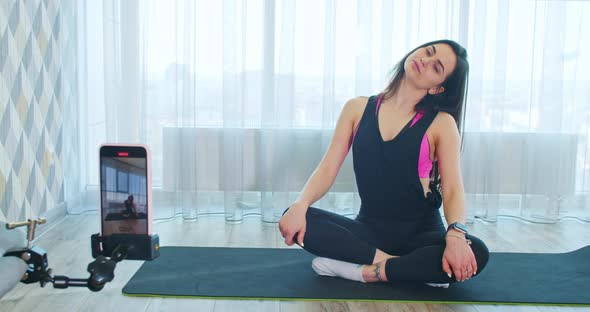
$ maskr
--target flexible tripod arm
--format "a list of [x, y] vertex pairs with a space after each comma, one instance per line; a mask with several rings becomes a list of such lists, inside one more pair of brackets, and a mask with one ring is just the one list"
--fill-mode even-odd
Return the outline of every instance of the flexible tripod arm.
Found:
[[52, 280], [54, 288], [59, 288], [61, 289], [71, 287], [87, 287], [93, 291], [101, 291], [104, 285], [114, 279], [114, 272], [117, 262], [121, 261], [125, 258], [127, 250], [122, 246], [118, 246], [110, 259], [101, 255], [88, 265], [87, 271], [91, 274], [89, 278], [85, 279], [76, 279], [65, 276], [54, 276]]
[[[22, 248], [22, 242], [14, 243], [7, 252], [3, 254], [4, 249], [0, 249], [0, 257], [8, 259], [1, 262], [9, 263], [20, 270], [11, 271], [12, 275], [6, 274], [0, 277], [4, 283], [0, 283], [0, 297], [18, 283], [21, 273], [20, 282], [27, 284], [39, 283], [42, 288], [48, 283], [52, 283], [55, 288], [61, 289], [71, 287], [86, 287], [93, 291], [101, 291], [106, 284], [114, 279], [114, 271], [117, 263], [125, 259], [136, 260], [153, 260], [159, 256], [159, 238], [157, 234], [149, 235], [129, 235], [115, 234], [104, 237], [98, 234], [91, 235], [91, 245], [92, 255], [95, 260], [88, 265], [87, 270], [91, 275], [87, 278], [72, 278], [60, 275], [52, 276], [52, 271], [48, 266], [48, 260], [47, 253], [41, 248], [37, 246], [31, 247], [37, 225], [45, 223], [46, 219], [40, 219], [7, 224], [5, 228], [9, 230], [23, 226], [27, 226], [27, 248]], [[17, 258], [21, 260], [17, 261], [7, 258]]]
[[114, 279], [114, 271], [116, 267], [116, 263], [126, 258], [127, 248], [122, 246], [117, 246], [111, 258], [103, 256], [99, 256], [92, 262], [88, 265], [87, 270], [91, 275], [86, 279], [76, 278], [71, 278], [59, 275], [52, 276], [52, 270], [48, 268], [47, 255], [43, 250], [37, 247], [7, 252], [4, 256], [13, 256], [18, 257], [25, 261], [29, 266], [27, 271], [21, 280], [21, 282], [28, 284], [39, 282], [43, 288], [48, 283], [52, 283], [55, 288], [62, 289], [70, 287], [86, 287], [93, 291], [100, 291], [106, 284]]

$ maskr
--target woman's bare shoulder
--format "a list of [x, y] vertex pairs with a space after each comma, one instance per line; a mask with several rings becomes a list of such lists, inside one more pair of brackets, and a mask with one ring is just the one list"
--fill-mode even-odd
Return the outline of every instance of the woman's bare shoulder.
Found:
[[452, 115], [446, 112], [438, 112], [434, 120], [432, 125], [433, 135], [435, 136], [435, 140], [441, 136], [445, 136], [452, 135], [454, 136], [459, 134], [456, 121]]
[[365, 111], [364, 110], [368, 102], [369, 97], [361, 96], [353, 98], [352, 98], [347, 101], [345, 105], [344, 109], [353, 112]]
[[360, 96], [352, 98], [347, 101], [347, 105], [349, 103], [359, 105], [366, 104], [368, 101], [369, 97], [363, 96]]
[[342, 116], [346, 118], [347, 120], [352, 121], [355, 128], [361, 118], [368, 102], [369, 97], [360, 96], [358, 97], [352, 98], [347, 101], [342, 110]]
[[456, 122], [454, 118], [450, 113], [442, 111], [439, 111], [436, 116], [434, 122], [440, 125], [447, 127], [454, 125], [456, 128]]

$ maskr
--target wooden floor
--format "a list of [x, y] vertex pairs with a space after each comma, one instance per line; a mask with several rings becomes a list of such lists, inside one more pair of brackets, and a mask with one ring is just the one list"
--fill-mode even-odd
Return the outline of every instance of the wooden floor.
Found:
[[[18, 285], [0, 300], [0, 311], [210, 311], [403, 311], [446, 311], [469, 312], [508, 311], [536, 312], [563, 311], [590, 311], [590, 308], [534, 306], [515, 306], [452, 304], [441, 304], [362, 302], [320, 302], [233, 300], [168, 299], [160, 298], [135, 298], [123, 296], [121, 290], [142, 263], [137, 261], [123, 261], [117, 265], [115, 279], [100, 292], [93, 293], [84, 288], [53, 289], [51, 285], [41, 288], [37, 285]], [[514, 219], [500, 218], [497, 223], [487, 223], [477, 220], [470, 226], [471, 232], [484, 240], [491, 251], [530, 252], [567, 252], [590, 244], [590, 231], [587, 224], [576, 220], [564, 220], [552, 225], [534, 224]], [[159, 234], [161, 246], [196, 246], [261, 247], [286, 248], [275, 224], [264, 224], [257, 218], [247, 218], [240, 224], [227, 224], [222, 217], [205, 217], [189, 222], [179, 219], [154, 224], [154, 231]], [[47, 251], [50, 265], [55, 275], [87, 278], [86, 265], [92, 261], [89, 235], [98, 232], [98, 214], [77, 216], [68, 216], [40, 237], [34, 243]]]

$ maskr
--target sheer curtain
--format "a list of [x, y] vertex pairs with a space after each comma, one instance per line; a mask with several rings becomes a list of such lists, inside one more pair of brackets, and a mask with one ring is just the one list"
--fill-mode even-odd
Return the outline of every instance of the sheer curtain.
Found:
[[[298, 194], [326, 150], [341, 108], [350, 97], [376, 94], [385, 88], [393, 65], [407, 52], [423, 42], [443, 38], [455, 39], [469, 51], [471, 69], [462, 162], [470, 220], [477, 216], [490, 221], [503, 214], [552, 221], [567, 215], [588, 220], [590, 213], [587, 196], [590, 178], [587, 127], [590, 114], [587, 72], [590, 68], [589, 60], [580, 54], [590, 46], [590, 40], [582, 31], [589, 28], [590, 3], [543, 1], [338, 1], [334, 0], [314, 1], [263, 0], [185, 1], [110, 0], [101, 2], [87, 1], [80, 5], [79, 19], [85, 21], [81, 62], [80, 89], [86, 99], [81, 105], [81, 151], [86, 156], [80, 172], [87, 205], [71, 206], [69, 212], [96, 207], [98, 178], [97, 149], [102, 142], [146, 143], [151, 147], [152, 158], [155, 218], [181, 216], [189, 218], [218, 213], [235, 222], [249, 215], [260, 215], [265, 222], [275, 222]], [[314, 205], [350, 216], [356, 213], [360, 204], [349, 155], [330, 193]]]
[[470, 204], [478, 216], [491, 220], [502, 214], [519, 216], [541, 222], [552, 222], [567, 215], [589, 220], [590, 212], [586, 195], [588, 191], [588, 123], [590, 98], [588, 93], [589, 79], [583, 74], [590, 69], [590, 63], [581, 53], [590, 46], [590, 38], [583, 33], [589, 26], [590, 3], [566, 1], [536, 1], [526, 2], [490, 1], [486, 2], [474, 1], [470, 9], [469, 42], [471, 61], [470, 94], [467, 107], [465, 144], [463, 154], [463, 174]]

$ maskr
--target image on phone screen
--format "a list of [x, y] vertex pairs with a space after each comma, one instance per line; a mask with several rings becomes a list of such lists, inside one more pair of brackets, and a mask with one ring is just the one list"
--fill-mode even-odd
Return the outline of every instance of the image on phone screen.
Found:
[[121, 151], [117, 148], [103, 147], [100, 154], [100, 179], [102, 231], [103, 236], [115, 234], [148, 234], [148, 220], [147, 216], [148, 210], [148, 193], [147, 158], [144, 150], [132, 151]]

